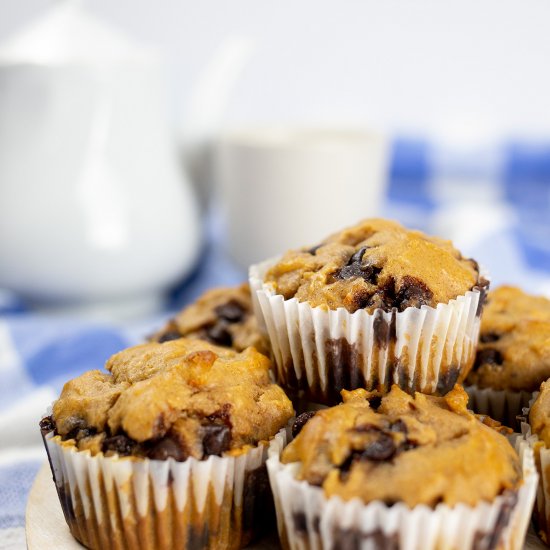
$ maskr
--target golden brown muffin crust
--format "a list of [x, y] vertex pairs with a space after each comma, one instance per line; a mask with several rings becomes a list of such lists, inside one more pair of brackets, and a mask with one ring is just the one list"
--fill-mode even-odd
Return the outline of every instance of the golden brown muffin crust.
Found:
[[492, 388], [497, 390], [536, 391], [541, 383], [550, 377], [550, 300], [543, 297], [528, 294], [516, 287], [502, 286], [489, 293], [488, 302], [481, 321], [480, 338], [475, 364], [466, 382], [482, 388]]
[[306, 423], [296, 438], [283, 452], [282, 460], [286, 463], [300, 462], [299, 478], [322, 487], [327, 497], [337, 495], [346, 500], [358, 497], [367, 503], [377, 499], [388, 503], [403, 502], [412, 507], [419, 504], [434, 506], [440, 502], [452, 506], [459, 503], [474, 505], [481, 500], [490, 501], [507, 490], [517, 489], [521, 482], [519, 458], [505, 437], [478, 420], [466, 407], [468, 396], [459, 385], [445, 397], [428, 396], [418, 393], [413, 398], [394, 385], [375, 411], [369, 404], [370, 393], [360, 389], [350, 392], [343, 392], [344, 404], [319, 411]]
[[111, 374], [91, 371], [65, 384], [61, 396], [54, 404], [52, 417], [58, 434], [67, 439], [75, 439], [79, 449], [88, 448], [94, 454], [100, 450], [121, 454], [182, 460], [190, 456], [197, 458], [242, 448], [269, 439], [284, 427], [293, 414], [291, 403], [281, 388], [271, 382], [269, 374], [270, 361], [252, 347], [240, 353], [201, 341], [182, 339], [164, 343], [148, 343], [125, 350], [112, 357], [106, 364]]
[[267, 273], [264, 281], [271, 284], [276, 292], [283, 295], [285, 299], [295, 298], [299, 301], [309, 303], [312, 307], [321, 306], [331, 309], [343, 307], [352, 312], [362, 308], [371, 314], [377, 308], [389, 310], [395, 307], [401, 312], [408, 307], [435, 306], [440, 303], [446, 303], [470, 290], [480, 282], [477, 263], [473, 260], [463, 258], [450, 242], [405, 228], [396, 222], [379, 219], [367, 219], [354, 226], [332, 235], [313, 248], [288, 251]]
[[537, 398], [533, 404], [529, 413], [529, 423], [531, 427], [532, 433], [536, 434], [544, 443], [547, 448], [550, 448], [550, 381], [546, 381], [541, 384], [540, 388], [540, 392]]
[[207, 291], [193, 303], [183, 309], [158, 332], [151, 337], [152, 341], [163, 342], [182, 337], [201, 339], [216, 345], [230, 347], [238, 351], [242, 351], [248, 347], [255, 347], [261, 352], [266, 352], [266, 344], [259, 330], [253, 310], [249, 286], [245, 283], [237, 287], [225, 288], [215, 288]]

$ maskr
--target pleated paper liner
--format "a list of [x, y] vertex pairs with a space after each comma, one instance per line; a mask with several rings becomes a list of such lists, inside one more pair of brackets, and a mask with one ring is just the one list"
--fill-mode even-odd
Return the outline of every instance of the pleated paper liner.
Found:
[[171, 459], [165, 461], [114, 456], [106, 457], [102, 454], [92, 456], [89, 451], [78, 451], [73, 445], [64, 443], [51, 433], [45, 435], [44, 440], [57, 490], [66, 520], [74, 537], [87, 547], [100, 550], [119, 549], [160, 550], [177, 549], [237, 549], [245, 545], [262, 533], [262, 528], [273, 516], [273, 503], [265, 463], [269, 451], [273, 457], [280, 454], [286, 442], [286, 430], [281, 430], [269, 443], [261, 444], [237, 456], [210, 456], [205, 460], [188, 459], [180, 463]]
[[522, 415], [523, 409], [528, 406], [530, 400], [534, 392], [528, 391], [496, 390], [489, 388], [482, 389], [475, 386], [464, 386], [469, 396], [468, 408], [479, 414], [487, 415], [518, 432], [520, 428], [521, 421], [517, 419]]
[[278, 521], [279, 534], [285, 548], [292, 550], [330, 550], [339, 548], [409, 550], [518, 550], [522, 549], [531, 514], [538, 480], [531, 447], [518, 435], [515, 444], [521, 459], [524, 482], [518, 491], [508, 491], [491, 502], [480, 502], [475, 506], [459, 505], [452, 507], [439, 503], [434, 509], [423, 505], [410, 508], [401, 503], [390, 506], [378, 501], [367, 504], [358, 499], [344, 501], [338, 497], [326, 498], [321, 488], [299, 481], [295, 477], [299, 467], [297, 463], [283, 465], [275, 454], [269, 458], [267, 465], [274, 495]]
[[529, 411], [539, 394], [539, 392], [534, 392], [528, 405], [523, 411], [523, 417], [521, 425], [521, 429], [524, 439], [534, 452], [535, 462], [539, 475], [539, 480], [534, 511], [534, 521], [536, 530], [542, 540], [548, 545], [550, 541], [550, 449], [546, 448], [545, 444], [537, 435], [532, 433], [529, 423]]
[[371, 315], [362, 310], [351, 313], [344, 309], [330, 310], [293, 299], [286, 300], [263, 281], [266, 272], [278, 259], [272, 259], [250, 268], [249, 278], [255, 311], [259, 319], [259, 324], [269, 337], [276, 368], [276, 378], [289, 392], [302, 395], [306, 400], [328, 404], [340, 403], [340, 390], [364, 387], [370, 390], [388, 391], [394, 383], [410, 393], [417, 391], [428, 394], [444, 395], [458, 382], [462, 381], [473, 364], [479, 331], [481, 312], [487, 287], [477, 287], [447, 304], [440, 304], [436, 307], [407, 308], [404, 312], [377, 310]]

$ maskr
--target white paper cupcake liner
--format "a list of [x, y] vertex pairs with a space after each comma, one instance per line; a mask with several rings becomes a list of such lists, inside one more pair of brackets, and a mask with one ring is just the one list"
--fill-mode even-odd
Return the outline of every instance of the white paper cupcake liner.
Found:
[[350, 313], [344, 308], [332, 310], [311, 306], [294, 298], [287, 300], [274, 292], [272, 286], [263, 282], [266, 271], [278, 261], [274, 258], [250, 268], [249, 279], [254, 305], [260, 327], [268, 334], [276, 367], [276, 378], [286, 389], [304, 394], [306, 399], [330, 404], [340, 401], [339, 390], [364, 387], [370, 390], [387, 391], [394, 383], [409, 392], [418, 391], [428, 394], [446, 394], [457, 381], [462, 381], [473, 364], [478, 337], [481, 312], [487, 287], [474, 289], [446, 304], [440, 304], [436, 307], [407, 308], [404, 312], [377, 310], [371, 315], [362, 310]]
[[529, 411], [539, 394], [539, 392], [534, 392], [528, 406], [524, 408], [521, 429], [524, 439], [534, 452], [535, 462], [539, 475], [539, 479], [534, 512], [535, 526], [539, 535], [547, 545], [550, 541], [550, 449], [546, 448], [545, 444], [537, 435], [532, 433], [529, 423]]
[[359, 499], [344, 501], [338, 497], [325, 498], [321, 488], [310, 485], [304, 481], [298, 481], [295, 477], [299, 467], [297, 463], [285, 465], [281, 463], [278, 456], [270, 456], [267, 465], [276, 505], [279, 533], [284, 545], [291, 550], [330, 550], [341, 548], [368, 550], [384, 548], [394, 550], [487, 550], [491, 549], [516, 550], [522, 549], [531, 514], [538, 479], [533, 458], [533, 453], [528, 444], [518, 435], [515, 444], [521, 459], [524, 482], [517, 492], [510, 492], [498, 497], [492, 502], [481, 502], [475, 506], [459, 505], [452, 508], [441, 503], [434, 509], [421, 505], [411, 508], [399, 503], [390, 507], [379, 501], [365, 504]]
[[279, 456], [286, 442], [286, 430], [282, 429], [268, 444], [261, 444], [238, 456], [210, 456], [205, 460], [188, 459], [182, 462], [169, 459], [165, 461], [114, 456], [106, 457], [102, 454], [92, 456], [89, 451], [79, 451], [72, 445], [63, 444], [59, 436], [45, 435], [44, 440], [57, 490], [65, 517], [73, 535], [87, 547], [100, 550], [113, 549], [166, 550], [175, 548], [236, 549], [248, 543], [261, 523], [269, 519], [271, 499], [265, 463], [268, 456]]
[[465, 389], [469, 396], [468, 408], [479, 414], [487, 415], [516, 431], [520, 431], [520, 426], [521, 422], [517, 417], [522, 415], [523, 409], [528, 406], [530, 400], [534, 392], [526, 391], [498, 390], [487, 388], [482, 389], [475, 386], [465, 386]]

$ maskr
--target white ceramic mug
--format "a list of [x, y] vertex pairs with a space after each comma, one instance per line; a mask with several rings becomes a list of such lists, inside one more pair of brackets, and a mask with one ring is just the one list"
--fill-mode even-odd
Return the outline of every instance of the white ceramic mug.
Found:
[[289, 248], [314, 244], [332, 232], [378, 213], [387, 178], [388, 141], [380, 134], [365, 130], [351, 129], [260, 128], [227, 132], [220, 140], [217, 150], [216, 176], [222, 212], [225, 218], [227, 246], [231, 256], [243, 267], [280, 253]]

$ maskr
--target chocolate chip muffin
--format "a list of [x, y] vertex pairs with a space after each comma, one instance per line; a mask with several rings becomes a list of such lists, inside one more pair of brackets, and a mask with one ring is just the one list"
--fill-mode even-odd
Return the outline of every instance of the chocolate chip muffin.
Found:
[[202, 339], [219, 346], [230, 347], [238, 351], [242, 351], [248, 347], [254, 347], [263, 353], [266, 349], [264, 340], [261, 335], [253, 312], [249, 286], [246, 283], [234, 288], [217, 288], [209, 290], [202, 295], [197, 301], [183, 309], [158, 332], [151, 337], [151, 341], [164, 342], [183, 337]]
[[249, 279], [257, 311], [261, 313], [260, 325], [267, 333], [276, 364], [277, 381], [288, 391], [302, 395], [310, 401], [331, 404], [339, 403], [341, 389], [363, 388], [387, 392], [394, 383], [409, 392], [443, 395], [464, 379], [473, 363], [484, 299], [488, 283], [474, 260], [465, 258], [447, 241], [405, 228], [396, 222], [374, 219], [364, 221], [329, 237], [316, 246], [288, 252], [281, 257], [251, 267]]
[[268, 466], [278, 512], [280, 534], [287, 548], [416, 548], [426, 550], [445, 548], [521, 548], [528, 524], [536, 486], [532, 451], [521, 444], [517, 453], [505, 436], [500, 434], [501, 427], [489, 419], [476, 417], [466, 409], [467, 395], [459, 385], [444, 397], [429, 396], [418, 393], [412, 396], [395, 386], [383, 397], [360, 388], [351, 392], [343, 391], [343, 404], [298, 417], [295, 424], [296, 437], [284, 450], [282, 456], [269, 459]]
[[540, 393], [534, 394], [530, 409], [522, 428], [526, 440], [534, 451], [539, 477], [538, 495], [534, 511], [534, 521], [537, 533], [547, 545], [550, 540], [550, 381], [545, 381], [540, 387]]
[[411, 396], [394, 386], [375, 409], [375, 403], [369, 403], [369, 394], [361, 389], [344, 393], [344, 404], [317, 412], [303, 427], [297, 436], [283, 452], [282, 463], [300, 462], [298, 478], [323, 489], [327, 498], [336, 495], [345, 500], [359, 498], [366, 503], [377, 500], [388, 503], [403, 502], [411, 507], [422, 504], [432, 507], [441, 502], [451, 506], [461, 503], [474, 506], [481, 500], [490, 501], [507, 491], [515, 491], [521, 483], [521, 471], [518, 456], [505, 437], [479, 420], [466, 409], [468, 396], [459, 386], [442, 398], [418, 394]]
[[273, 285], [275, 292], [287, 299], [295, 298], [299, 301], [331, 309], [344, 308], [351, 313], [361, 309], [371, 314], [376, 309], [404, 311], [407, 307], [436, 306], [441, 303], [445, 304], [470, 290], [481, 283], [477, 262], [465, 258], [447, 241], [405, 228], [396, 222], [379, 219], [369, 219], [328, 237], [316, 246], [287, 252], [265, 275], [265, 282]]
[[[264, 463], [270, 442], [282, 447], [282, 434], [277, 435], [293, 415], [292, 405], [282, 389], [270, 381], [270, 360], [251, 347], [240, 353], [198, 340], [182, 338], [164, 343], [148, 343], [125, 350], [111, 357], [106, 364], [107, 372], [90, 371], [66, 383], [59, 399], [54, 403], [51, 416], [42, 419], [41, 426], [61, 501], [73, 535], [89, 548], [170, 548], [186, 539], [185, 548], [239, 548], [251, 539], [264, 518], [269, 520], [269, 491]], [[111, 499], [114, 478], [119, 499]], [[140, 527], [144, 538], [138, 542], [131, 538], [140, 536]], [[148, 493], [162, 496], [150, 501]]]
[[470, 407], [477, 412], [491, 415], [517, 431], [519, 427], [518, 417], [529, 403], [533, 391], [537, 390], [541, 383], [550, 377], [550, 300], [543, 297], [528, 294], [516, 287], [502, 286], [488, 294], [488, 302], [481, 324], [480, 337], [474, 366], [465, 382], [470, 398]]
[[546, 448], [550, 449], [550, 381], [547, 381], [541, 384], [539, 393], [530, 409], [529, 415], [529, 423], [532, 433], [536, 435]]
[[481, 324], [479, 345], [474, 366], [468, 377], [467, 383], [483, 388], [492, 388], [497, 390], [536, 391], [542, 382], [550, 378], [550, 300], [543, 297], [528, 294], [516, 287], [502, 286], [491, 292], [488, 297], [488, 303]]

